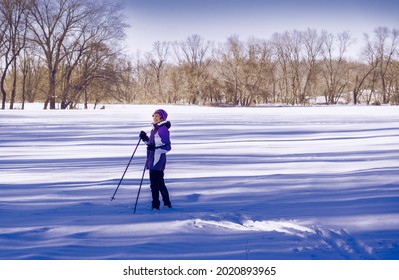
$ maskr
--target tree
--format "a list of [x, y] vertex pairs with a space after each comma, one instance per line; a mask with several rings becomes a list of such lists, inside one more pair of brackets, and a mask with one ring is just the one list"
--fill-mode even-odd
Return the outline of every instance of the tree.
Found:
[[243, 94], [243, 68], [245, 57], [245, 48], [243, 43], [242, 43], [237, 35], [227, 37], [227, 41], [223, 49], [219, 48], [219, 57], [221, 69], [220, 71], [222, 80], [225, 86], [227, 102], [233, 105], [238, 105]]
[[2, 95], [2, 109], [5, 109], [5, 104], [7, 95], [5, 87], [5, 80], [11, 66], [13, 75], [10, 100], [10, 109], [13, 109], [16, 94], [17, 72], [17, 60], [21, 50], [25, 47], [27, 28], [27, 22], [29, 7], [29, 1], [25, 0], [4, 0], [0, 2], [0, 12], [2, 20], [0, 32], [2, 41], [1, 46], [4, 63], [1, 76], [0, 87]]
[[162, 90], [163, 84], [163, 78], [165, 74], [165, 68], [166, 64], [169, 54], [169, 48], [170, 44], [166, 42], [162, 42], [156, 41], [153, 46], [153, 52], [147, 54], [146, 60], [149, 67], [154, 74], [155, 78], [156, 89], [155, 93], [158, 98], [162, 100], [164, 95]]
[[25, 101], [30, 102], [34, 102], [37, 98], [41, 99], [40, 93], [42, 88], [44, 88], [43, 83], [45, 75], [43, 66], [40, 61], [35, 55], [36, 50], [34, 45], [29, 45], [29, 41], [22, 52], [20, 56], [19, 70], [22, 81], [20, 82], [22, 89], [22, 97], [21, 95], [22, 103], [22, 110], [25, 106]]
[[[7, 32], [7, 21], [4, 19], [6, 18], [2, 8], [1, 12], [0, 13], [0, 70], [3, 76], [4, 71], [5, 67], [5, 54], [7, 50], [7, 43], [8, 43], [6, 38]], [[5, 90], [1, 89], [2, 97], [2, 105], [1, 109], [5, 110], [6, 94]], [[1, 7], [5, 4], [1, 3]]]
[[351, 42], [351, 35], [347, 32], [343, 32], [335, 36], [331, 33], [325, 34], [325, 38], [323, 46], [323, 63], [324, 65], [322, 73], [325, 82], [324, 93], [326, 104], [336, 104], [343, 93], [349, 84], [348, 64], [345, 59], [345, 55]]
[[365, 38], [367, 46], [364, 54], [369, 58], [369, 63], [374, 72], [375, 83], [377, 83], [377, 78], [379, 83], [378, 87], [382, 98], [381, 102], [385, 104], [389, 103], [391, 94], [396, 84], [390, 78], [396, 76], [391, 72], [394, 60], [398, 53], [399, 49], [399, 30], [386, 27], [377, 27], [374, 31], [374, 40], [370, 39], [369, 35], [365, 33]]
[[262, 100], [262, 102], [267, 102], [267, 95], [270, 86], [274, 83], [273, 75], [274, 64], [271, 60], [271, 51], [269, 45], [266, 41], [252, 38], [245, 42], [240, 41], [238, 36], [232, 36], [227, 39], [227, 42], [224, 47], [219, 49], [220, 71], [220, 75], [225, 85], [227, 95], [227, 99], [230, 104], [236, 105], [249, 106]]
[[247, 47], [248, 57], [245, 68], [246, 68], [245, 73], [247, 73], [246, 83], [246, 87], [249, 92], [253, 92], [254, 96], [246, 104], [250, 105], [254, 102], [268, 103], [270, 98], [274, 96], [274, 88], [275, 78], [274, 80], [276, 63], [272, 61], [272, 50], [270, 44], [265, 40], [261, 40], [254, 38], [247, 41]]
[[302, 40], [300, 32], [296, 30], [289, 32], [284, 32], [283, 34], [275, 33], [273, 36], [273, 43], [279, 67], [278, 76], [278, 86], [282, 96], [282, 102], [284, 103], [297, 104], [301, 95], [301, 88], [302, 72], [301, 68], [302, 52]]
[[[32, 39], [42, 50], [41, 56], [47, 67], [48, 71], [48, 90], [47, 99], [45, 103], [45, 109], [49, 103], [51, 109], [55, 109], [56, 101], [61, 79], [59, 73], [61, 66], [69, 67], [64, 74], [67, 84], [74, 70], [81, 60], [83, 55], [88, 47], [93, 45], [93, 40], [96, 44], [100, 42], [111, 46], [124, 37], [124, 33], [123, 29], [126, 27], [120, 14], [122, 7], [116, 2], [104, 0], [103, 1], [75, 0], [33, 0], [32, 17], [30, 21], [30, 28], [33, 33]], [[65, 94], [62, 99], [65, 103]]]
[[188, 92], [188, 100], [190, 104], [197, 104], [204, 92], [204, 87], [206, 84], [208, 76], [207, 68], [211, 60], [210, 60], [212, 45], [210, 41], [205, 42], [203, 38], [199, 34], [194, 34], [186, 39], [185, 41], [175, 44], [175, 53], [179, 65], [182, 69], [186, 79], [187, 85], [186, 91]]
[[318, 87], [320, 64], [322, 53], [322, 49], [325, 38], [324, 31], [320, 34], [315, 29], [308, 29], [304, 31], [295, 30], [281, 34], [277, 33], [273, 34], [273, 43], [277, 60], [279, 67], [277, 71], [277, 85], [283, 97], [283, 103], [300, 104], [306, 104], [312, 96], [316, 94]]
[[325, 32], [324, 30], [320, 36], [316, 29], [308, 29], [300, 34], [301, 35], [305, 51], [304, 53], [305, 69], [305, 75], [303, 87], [300, 94], [299, 99], [299, 104], [305, 104], [308, 100], [313, 94], [312, 88], [316, 88], [317, 83], [318, 79], [319, 61], [321, 60], [322, 48], [324, 43], [325, 37]]

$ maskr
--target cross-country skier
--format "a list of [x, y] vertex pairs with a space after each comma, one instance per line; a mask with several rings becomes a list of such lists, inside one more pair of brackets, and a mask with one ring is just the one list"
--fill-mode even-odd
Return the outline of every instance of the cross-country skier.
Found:
[[166, 164], [166, 153], [171, 150], [171, 146], [169, 128], [171, 127], [171, 123], [167, 119], [168, 115], [166, 111], [162, 109], [158, 109], [152, 114], [153, 120], [152, 129], [149, 137], [144, 131], [140, 131], [139, 138], [147, 144], [147, 164], [146, 168], [149, 169], [150, 175], [150, 184], [152, 195], [152, 209], [160, 210], [160, 206], [159, 193], [161, 193], [164, 205], [167, 209], [172, 207], [167, 188], [164, 181], [164, 172]]

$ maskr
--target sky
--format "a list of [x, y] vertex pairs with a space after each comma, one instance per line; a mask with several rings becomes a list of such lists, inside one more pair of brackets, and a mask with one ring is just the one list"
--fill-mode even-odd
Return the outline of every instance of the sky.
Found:
[[276, 32], [291, 31], [295, 29], [302, 30], [309, 28], [335, 33], [349, 31], [358, 42], [363, 40], [363, 33], [372, 33], [373, 29], [379, 26], [383, 26], [399, 28], [399, 1], [395, 0], [337, 0], [333, 1], [311, 0], [302, 1], [288, 0], [215, 0], [189, 1], [179, 0], [127, 0], [127, 16], [130, 27], [127, 31], [127, 38], [126, 43], [129, 50], [134, 51], [139, 50], [146, 52], [151, 50], [155, 41], [182, 41], [194, 34], [198, 34], [206, 40], [218, 42], [224, 42], [230, 35], [238, 35], [241, 40], [246, 40], [251, 37], [268, 39]]

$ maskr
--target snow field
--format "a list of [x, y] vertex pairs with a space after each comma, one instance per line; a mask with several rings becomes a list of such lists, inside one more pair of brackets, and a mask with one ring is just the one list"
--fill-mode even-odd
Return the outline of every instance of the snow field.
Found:
[[150, 131], [151, 114], [159, 107], [154, 105], [108, 105], [105, 110], [44, 111], [29, 103], [25, 111], [0, 111], [0, 127], [2, 134], [0, 141], [0, 259], [264, 259], [395, 259], [399, 259], [399, 114], [398, 107], [283, 107], [221, 108], [190, 106], [162, 106], [170, 114], [172, 146], [165, 175], [174, 208], [154, 212], [150, 210], [149, 180], [146, 174], [136, 214], [133, 209], [145, 159], [145, 145], [140, 145], [114, 201], [110, 199], [137, 143], [140, 130]]

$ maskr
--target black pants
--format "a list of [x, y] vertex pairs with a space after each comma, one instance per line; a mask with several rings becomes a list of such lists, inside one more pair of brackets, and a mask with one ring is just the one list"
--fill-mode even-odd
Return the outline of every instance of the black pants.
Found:
[[162, 199], [164, 203], [165, 206], [171, 206], [171, 203], [169, 198], [169, 194], [164, 181], [164, 173], [163, 171], [155, 170], [150, 170], [150, 184], [152, 195], [152, 207], [158, 209], [159, 209], [160, 206], [159, 193], [161, 193]]

